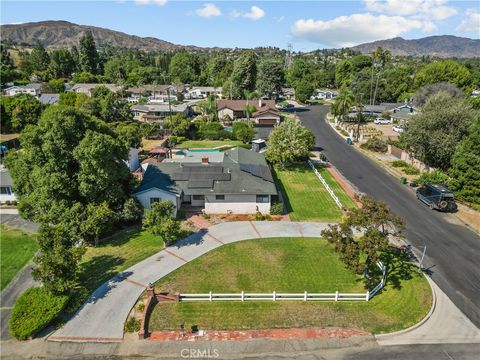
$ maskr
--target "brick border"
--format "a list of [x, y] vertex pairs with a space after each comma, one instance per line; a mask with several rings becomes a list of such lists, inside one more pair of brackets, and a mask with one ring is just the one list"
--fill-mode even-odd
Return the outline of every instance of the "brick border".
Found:
[[338, 174], [331, 166], [329, 166], [324, 168], [327, 169], [327, 170], [335, 179], [347, 194], [357, 205], [357, 206], [361, 207], [362, 203], [357, 200], [355, 194], [352, 190], [351, 187], [347, 185], [344, 181]]

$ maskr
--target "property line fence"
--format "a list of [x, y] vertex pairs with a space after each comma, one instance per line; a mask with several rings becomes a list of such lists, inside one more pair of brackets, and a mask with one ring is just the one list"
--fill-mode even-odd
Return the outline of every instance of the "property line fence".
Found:
[[326, 189], [327, 191], [333, 199], [337, 206], [341, 209], [343, 208], [343, 205], [322, 176], [319, 171], [315, 168], [315, 164], [310, 160], [308, 160], [308, 163], [314, 172], [315, 174], [320, 180]]
[[207, 293], [189, 294], [179, 294], [179, 301], [368, 301], [384, 287], [386, 275], [386, 266], [378, 260], [377, 265], [380, 269], [382, 273], [381, 281], [371, 290], [361, 293], [342, 293], [337, 291], [333, 293], [310, 293], [306, 291], [302, 293], [283, 293], [274, 291], [270, 293], [247, 293], [243, 291], [239, 293], [215, 293], [211, 292]]

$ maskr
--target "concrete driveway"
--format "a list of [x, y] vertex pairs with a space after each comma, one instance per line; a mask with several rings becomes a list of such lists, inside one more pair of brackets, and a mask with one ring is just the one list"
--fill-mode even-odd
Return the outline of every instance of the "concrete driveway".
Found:
[[207, 230], [200, 231], [188, 237], [127, 269], [100, 286], [65, 325], [50, 336], [49, 340], [55, 341], [102, 342], [119, 342], [123, 340], [124, 323], [128, 315], [138, 298], [149, 284], [154, 282], [192, 260], [225, 244], [249, 239], [273, 237], [319, 237], [322, 230], [326, 228], [328, 224], [307, 222], [246, 222], [231, 222], [219, 224], [211, 227]]

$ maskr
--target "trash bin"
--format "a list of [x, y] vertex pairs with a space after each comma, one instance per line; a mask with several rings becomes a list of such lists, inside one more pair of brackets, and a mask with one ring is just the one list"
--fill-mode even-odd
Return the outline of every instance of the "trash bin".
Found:
[[349, 145], [353, 145], [353, 142], [351, 138], [349, 137], [347, 138], [346, 139], [346, 143]]

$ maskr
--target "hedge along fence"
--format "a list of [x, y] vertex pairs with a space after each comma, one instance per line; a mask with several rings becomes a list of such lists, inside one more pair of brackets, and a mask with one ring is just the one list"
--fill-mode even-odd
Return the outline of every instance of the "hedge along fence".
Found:
[[306, 291], [302, 293], [278, 293], [274, 291], [270, 293], [247, 293], [243, 292], [237, 293], [215, 293], [211, 292], [207, 293], [189, 294], [179, 294], [179, 301], [368, 301], [384, 287], [386, 275], [386, 267], [382, 262], [377, 261], [377, 265], [382, 272], [382, 276], [380, 281], [374, 288], [363, 293], [341, 293], [337, 291], [333, 293], [310, 293]]
[[337, 205], [340, 209], [343, 209], [343, 205], [342, 204], [338, 198], [334, 193], [323, 177], [321, 175], [315, 167], [314, 163], [310, 160], [308, 160], [308, 163], [314, 172], [315, 174], [320, 180], [326, 189]]

